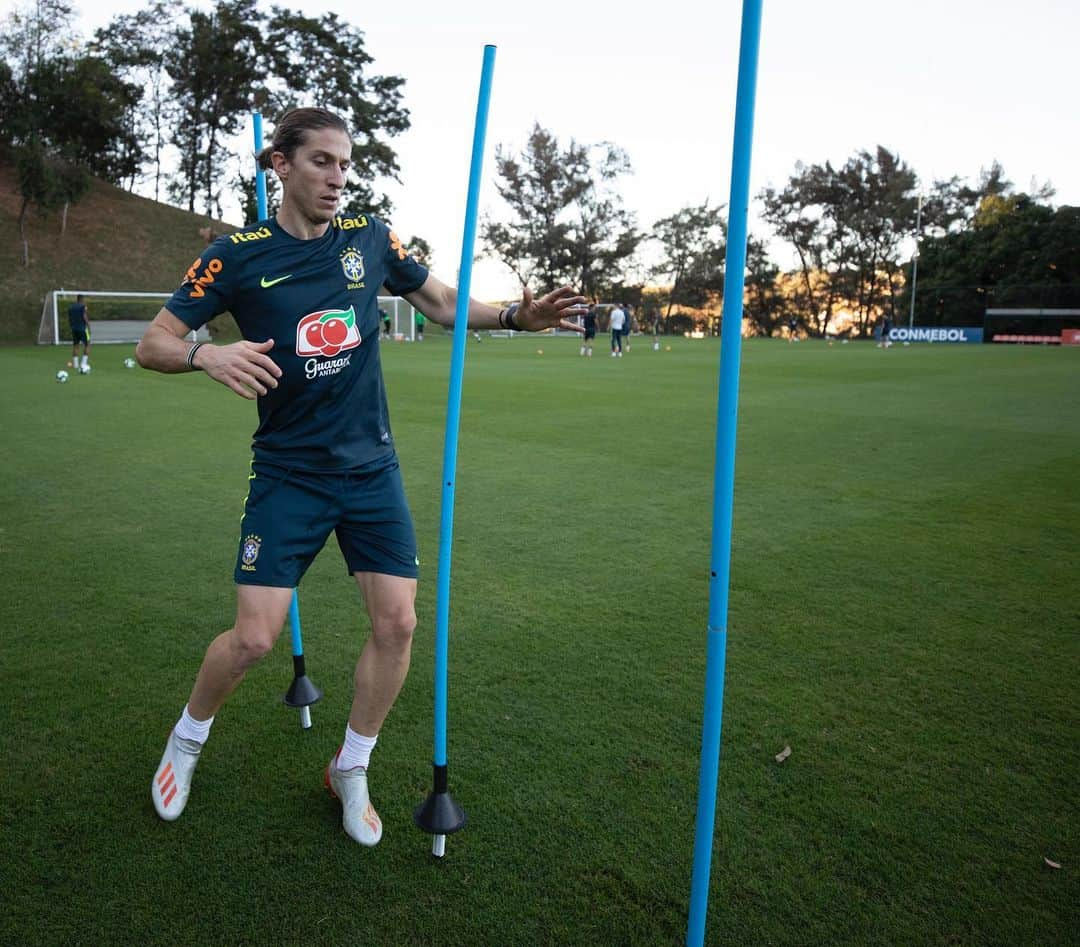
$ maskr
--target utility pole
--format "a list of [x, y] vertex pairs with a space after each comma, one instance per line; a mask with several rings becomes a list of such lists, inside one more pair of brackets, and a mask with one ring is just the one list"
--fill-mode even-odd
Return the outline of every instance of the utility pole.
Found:
[[912, 272], [911, 295], [909, 318], [909, 329], [913, 328], [913, 324], [915, 309], [916, 289], [917, 283], [917, 267], [919, 252], [919, 239], [921, 231], [921, 213], [923, 201], [921, 193], [918, 198], [917, 209], [917, 218], [915, 232], [915, 248], [912, 261]]

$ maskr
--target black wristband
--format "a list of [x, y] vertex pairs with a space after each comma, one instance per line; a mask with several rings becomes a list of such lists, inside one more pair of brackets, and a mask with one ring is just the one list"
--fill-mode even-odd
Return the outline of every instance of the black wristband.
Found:
[[[519, 303], [513, 303], [504, 310], [505, 316], [505, 327], [514, 331], [522, 331], [515, 321], [514, 316], [519, 307]], [[503, 320], [503, 314], [500, 314], [500, 320]]]
[[186, 367], [190, 370], [200, 370], [193, 364], [193, 360], [196, 353], [205, 343], [203, 342], [195, 342], [188, 351], [185, 361]]

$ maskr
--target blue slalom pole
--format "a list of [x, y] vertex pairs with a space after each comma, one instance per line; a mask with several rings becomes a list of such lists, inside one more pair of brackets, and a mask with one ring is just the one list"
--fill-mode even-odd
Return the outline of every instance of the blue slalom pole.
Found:
[[432, 854], [441, 858], [445, 850], [445, 836], [464, 827], [466, 815], [447, 791], [447, 678], [451, 561], [454, 501], [462, 384], [467, 335], [468, 308], [484, 146], [496, 48], [492, 45], [485, 45], [475, 125], [457, 293], [444, 448], [436, 617], [434, 753], [434, 787], [427, 800], [414, 813], [415, 824], [434, 836]]
[[[257, 216], [260, 221], [267, 217], [267, 197], [265, 172], [258, 164], [256, 159], [256, 175], [255, 179], [256, 185]], [[253, 124], [256, 156], [263, 149], [263, 122], [261, 113], [255, 112], [253, 116]]]
[[[283, 701], [289, 706], [299, 708], [302, 728], [307, 729], [311, 727], [310, 705], [322, 698], [322, 692], [307, 678], [303, 649], [297, 590], [294, 588], [289, 610], [294, 671], [294, 679]], [[267, 204], [266, 173], [256, 162], [255, 180], [256, 186], [257, 216], [259, 220], [267, 219], [268, 213]], [[260, 112], [253, 112], [254, 145], [256, 156], [263, 149], [263, 120]]]
[[741, 334], [747, 241], [751, 154], [762, 6], [762, 0], [744, 0], [743, 4], [729, 210], [718, 402], [704, 714], [693, 866], [687, 944], [696, 947], [704, 943], [714, 829], [721, 736], [728, 611]]

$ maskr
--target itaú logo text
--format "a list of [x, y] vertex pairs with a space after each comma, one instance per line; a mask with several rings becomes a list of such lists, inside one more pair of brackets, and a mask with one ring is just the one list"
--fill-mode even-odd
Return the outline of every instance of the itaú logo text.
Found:
[[297, 326], [296, 351], [297, 356], [310, 356], [321, 355], [327, 357], [337, 356], [339, 352], [358, 347], [363, 342], [357, 329], [354, 310], [351, 306], [348, 310], [328, 310], [312, 313], [303, 317]]

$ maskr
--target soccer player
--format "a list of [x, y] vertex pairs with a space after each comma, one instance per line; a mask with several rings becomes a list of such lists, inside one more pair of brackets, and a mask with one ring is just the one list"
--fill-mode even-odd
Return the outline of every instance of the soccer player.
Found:
[[583, 341], [580, 351], [580, 356], [592, 357], [592, 351], [593, 347], [592, 343], [596, 336], [596, 327], [597, 321], [596, 304], [592, 303], [589, 307], [584, 316], [583, 325], [584, 332]]
[[[414, 605], [419, 564], [414, 531], [399, 472], [380, 363], [378, 291], [382, 284], [443, 326], [454, 323], [457, 293], [418, 264], [387, 225], [373, 216], [339, 217], [338, 210], [354, 145], [345, 121], [327, 110], [304, 108], [286, 112], [258, 161], [276, 173], [284, 190], [277, 216], [215, 240], [193, 264], [181, 286], [149, 326], [136, 351], [141, 366], [167, 373], [200, 370], [244, 398], [257, 399], [259, 423], [254, 436], [252, 471], [239, 534], [234, 576], [237, 588], [236, 623], [209, 644], [184, 710], [170, 734], [151, 787], [154, 806], [161, 819], [176, 820], [188, 801], [192, 776], [216, 713], [250, 668], [271, 649], [282, 630], [294, 588], [333, 530], [349, 573], [356, 578], [372, 627], [355, 669], [354, 694], [343, 742], [326, 767], [326, 785], [342, 802], [344, 831], [362, 845], [376, 845], [383, 826], [369, 799], [367, 768], [376, 739], [406, 677], [416, 619]], [[537, 331], [562, 324], [583, 311], [584, 298], [564, 286], [536, 299], [526, 287], [521, 302], [503, 310], [469, 299], [469, 326]], [[227, 309], [242, 331], [243, 341], [219, 346], [185, 341], [184, 336]]]
[[[86, 373], [90, 372], [89, 359], [91, 329], [83, 294], [78, 294], [75, 303], [68, 308], [68, 317], [73, 339], [72, 366], [80, 373]], [[83, 348], [81, 363], [78, 352], [80, 342]]]
[[611, 334], [611, 353], [612, 357], [622, 357], [622, 335], [624, 327], [626, 323], [626, 314], [620, 304], [613, 309], [610, 315], [609, 327]]

